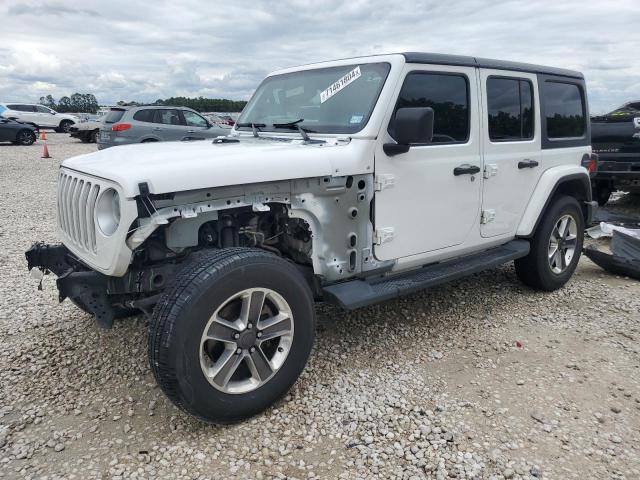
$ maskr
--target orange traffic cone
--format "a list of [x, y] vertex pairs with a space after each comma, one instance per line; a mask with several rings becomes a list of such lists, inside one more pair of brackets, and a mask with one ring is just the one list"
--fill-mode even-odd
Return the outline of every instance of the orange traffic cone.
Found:
[[41, 140], [45, 141], [44, 142], [43, 151], [41, 158], [51, 158], [51, 156], [49, 154], [48, 147], [46, 143], [46, 132], [43, 130], [41, 133]]

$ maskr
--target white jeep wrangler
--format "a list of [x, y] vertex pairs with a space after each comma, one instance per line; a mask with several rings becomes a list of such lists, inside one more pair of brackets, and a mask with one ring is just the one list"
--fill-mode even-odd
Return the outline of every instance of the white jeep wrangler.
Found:
[[263, 80], [229, 136], [212, 141], [163, 143], [117, 147], [69, 159], [61, 165], [58, 183], [58, 225], [62, 245], [36, 244], [26, 253], [29, 267], [56, 274], [61, 301], [67, 297], [83, 310], [94, 314], [100, 326], [111, 326], [114, 318], [141, 311], [150, 316], [149, 360], [156, 379], [169, 398], [183, 410], [213, 423], [233, 422], [258, 413], [283, 396], [303, 370], [314, 341], [314, 300], [321, 300], [352, 309], [406, 294], [515, 260], [516, 274], [531, 288], [550, 291], [565, 285], [575, 270], [583, 245], [583, 230], [592, 208], [589, 174], [582, 165], [592, 157], [584, 76], [568, 70], [476, 58], [418, 53], [405, 53], [339, 60], [278, 71]]

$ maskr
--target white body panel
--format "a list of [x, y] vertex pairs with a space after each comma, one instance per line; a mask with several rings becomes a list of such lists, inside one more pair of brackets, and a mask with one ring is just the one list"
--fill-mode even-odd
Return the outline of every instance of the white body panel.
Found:
[[[580, 165], [560, 164], [547, 169], [541, 176], [532, 195], [529, 200], [525, 210], [522, 215], [516, 233], [517, 236], [528, 236], [532, 234], [541, 213], [549, 197], [560, 180], [567, 177], [575, 175], [585, 177], [589, 182], [589, 175], [586, 169]], [[566, 150], [577, 150], [576, 155], [583, 151], [585, 147], [577, 147], [574, 149], [563, 149]], [[553, 155], [552, 157], [557, 156], [561, 155]]]
[[[481, 225], [481, 236], [486, 237], [493, 237], [501, 235], [514, 235], [522, 214], [545, 166], [542, 161], [541, 144], [541, 130], [539, 94], [536, 74], [486, 69], [480, 69], [480, 88], [482, 96], [483, 148], [485, 168], [492, 174], [483, 180], [482, 209], [492, 211], [496, 214], [492, 221]], [[487, 124], [487, 79], [492, 76], [528, 80], [533, 87], [534, 125], [534, 135], [531, 140], [498, 142], [490, 140]], [[518, 163], [528, 161], [538, 162], [539, 166], [532, 168], [519, 168]]]
[[[426, 65], [406, 65], [403, 76], [412, 72], [434, 72], [457, 73], [465, 75], [469, 83], [470, 125], [469, 140], [463, 144], [413, 146], [407, 153], [395, 156], [387, 156], [382, 149], [383, 144], [394, 141], [384, 127], [381, 131], [376, 152], [376, 175], [392, 175], [395, 181], [394, 186], [376, 193], [375, 225], [377, 229], [394, 228], [394, 236], [392, 241], [374, 247], [375, 256], [382, 261], [417, 255], [465, 243], [474, 230], [478, 231], [481, 183], [481, 174], [453, 176], [453, 169], [463, 164], [475, 165], [481, 168], [479, 114], [476, 84], [476, 69], [469, 67]], [[388, 125], [396, 102], [389, 105], [383, 126]], [[399, 93], [403, 82], [397, 82], [395, 98]]]
[[257, 139], [245, 134], [242, 143], [213, 144], [209, 141], [187, 142], [166, 142], [121, 146], [71, 158], [62, 163], [64, 167], [117, 182], [122, 188], [126, 197], [132, 197], [139, 194], [138, 186], [139, 182], [147, 182], [151, 193], [156, 194], [272, 181], [277, 180], [363, 173], [373, 171], [373, 141], [365, 140], [338, 141], [329, 138], [326, 144], [302, 144], [299, 135], [290, 134], [277, 136], [291, 138], [292, 142], [272, 141], [265, 137]]

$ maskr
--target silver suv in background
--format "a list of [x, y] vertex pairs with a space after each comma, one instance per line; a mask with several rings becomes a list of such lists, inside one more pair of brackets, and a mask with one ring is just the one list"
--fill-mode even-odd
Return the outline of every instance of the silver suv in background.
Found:
[[134, 107], [113, 107], [106, 115], [97, 139], [99, 149], [120, 145], [149, 142], [199, 140], [227, 135], [232, 130], [211, 123], [196, 111], [185, 107], [157, 106], [138, 106]]

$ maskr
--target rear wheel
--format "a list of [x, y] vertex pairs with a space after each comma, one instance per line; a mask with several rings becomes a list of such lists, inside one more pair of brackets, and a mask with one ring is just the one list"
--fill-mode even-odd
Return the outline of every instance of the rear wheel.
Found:
[[97, 129], [92, 131], [89, 137], [89, 143], [97, 143], [98, 133], [99, 135], [99, 130]]
[[208, 422], [229, 423], [241, 420], [263, 411], [286, 393], [300, 375], [311, 351], [314, 335], [314, 308], [312, 294], [303, 276], [294, 265], [270, 253], [254, 249], [232, 248], [208, 252], [192, 260], [181, 271], [154, 311], [149, 338], [149, 358], [155, 377], [165, 394], [180, 408]]
[[566, 196], [558, 196], [546, 212], [532, 239], [530, 253], [525, 257], [515, 261], [516, 273], [523, 283], [537, 290], [552, 291], [561, 287], [570, 279], [576, 268], [582, 249], [584, 234], [584, 219], [580, 205], [574, 197]]

